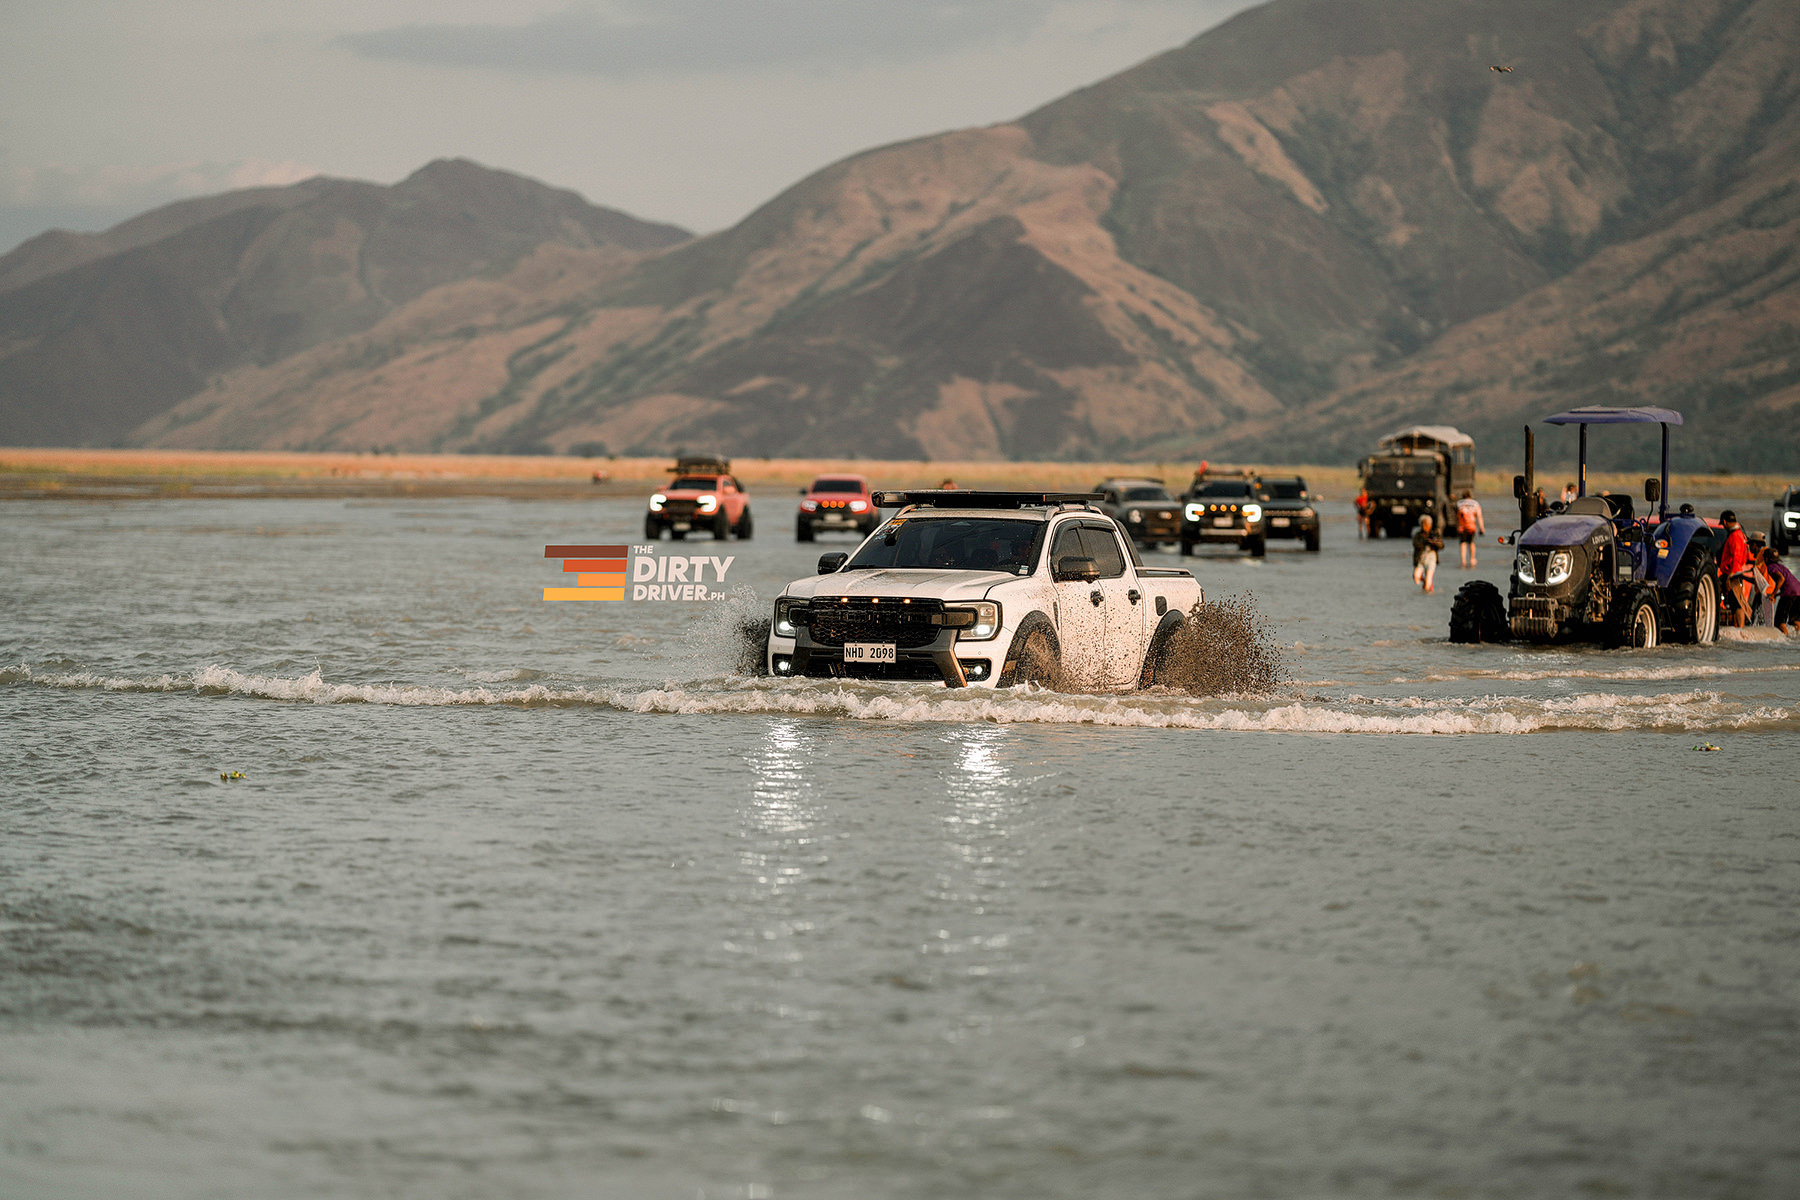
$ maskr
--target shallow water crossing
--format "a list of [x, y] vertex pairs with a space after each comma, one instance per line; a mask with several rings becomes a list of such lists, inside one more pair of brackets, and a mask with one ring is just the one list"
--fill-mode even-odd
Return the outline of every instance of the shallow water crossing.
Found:
[[0, 627], [0, 1195], [778, 1197], [1413, 1195], [1788, 1196], [1800, 1188], [1791, 1114], [1800, 1096], [1796, 732], [1800, 730], [1800, 650], [1768, 638], [1633, 653], [1450, 645], [1443, 640], [1455, 570], [1429, 598], [1410, 586], [1404, 545], [1355, 542], [1346, 519], [1327, 525], [1324, 553], [1191, 559], [1209, 596], [1254, 595], [1292, 678], [1269, 695], [1004, 691], [749, 678], [735, 673], [735, 627], [831, 546], [770, 537], [731, 545], [733, 599], [718, 605], [543, 604], [544, 545], [634, 541], [635, 505], [461, 501], [8, 505]]

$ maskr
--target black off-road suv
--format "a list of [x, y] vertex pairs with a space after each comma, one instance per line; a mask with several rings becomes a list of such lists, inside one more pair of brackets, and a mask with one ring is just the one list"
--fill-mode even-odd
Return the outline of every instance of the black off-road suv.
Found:
[[1097, 505], [1122, 525], [1137, 545], [1147, 549], [1174, 544], [1181, 538], [1181, 506], [1160, 480], [1141, 478], [1116, 478], [1103, 481], [1090, 490], [1103, 496]]
[[1230, 542], [1253, 557], [1263, 557], [1266, 552], [1266, 518], [1255, 478], [1249, 474], [1237, 475], [1210, 475], [1196, 483], [1183, 499], [1183, 517], [1180, 535], [1180, 550], [1183, 555], [1191, 554], [1196, 544]]
[[1793, 547], [1800, 544], [1800, 486], [1791, 486], [1774, 502], [1768, 540], [1769, 544], [1783, 555], [1788, 555]]
[[1303, 478], [1298, 476], [1265, 476], [1259, 480], [1259, 492], [1263, 506], [1267, 538], [1303, 540], [1307, 552], [1317, 552], [1320, 547], [1320, 518], [1314, 501]]

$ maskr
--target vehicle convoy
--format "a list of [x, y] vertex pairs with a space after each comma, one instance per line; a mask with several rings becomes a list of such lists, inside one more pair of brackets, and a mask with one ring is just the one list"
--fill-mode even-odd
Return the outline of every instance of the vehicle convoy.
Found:
[[655, 541], [666, 531], [673, 540], [683, 540], [689, 532], [709, 531], [715, 540], [726, 540], [733, 532], [744, 541], [754, 536], [749, 494], [730, 472], [730, 460], [716, 456], [683, 456], [669, 469], [674, 477], [669, 484], [652, 495], [645, 520], [645, 539]]
[[1431, 514], [1438, 529], [1443, 530], [1456, 496], [1475, 487], [1474, 442], [1469, 436], [1450, 426], [1412, 426], [1380, 440], [1377, 451], [1360, 464], [1361, 481], [1368, 499], [1367, 510], [1371, 537], [1384, 532], [1388, 538], [1410, 537], [1421, 516]]
[[1102, 497], [1097, 506], [1121, 524], [1130, 538], [1141, 548], [1152, 549], [1165, 545], [1174, 545], [1180, 538], [1180, 505], [1160, 480], [1141, 478], [1116, 478], [1103, 481], [1091, 489]]
[[930, 490], [874, 493], [878, 506], [899, 509], [853, 552], [821, 555], [817, 575], [790, 583], [776, 600], [765, 650], [765, 667], [774, 676], [943, 681], [949, 687], [1018, 685], [1123, 687], [1164, 682], [1170, 645], [1186, 614], [1205, 597], [1186, 569], [1144, 567], [1130, 538], [1097, 505], [1097, 494]]
[[810, 487], [801, 489], [796, 522], [796, 540], [811, 543], [819, 532], [853, 532], [865, 537], [880, 521], [879, 513], [871, 498], [866, 479], [859, 475], [832, 475], [817, 477]]
[[1800, 486], [1790, 486], [1774, 503], [1767, 543], [1783, 555], [1788, 555], [1793, 547], [1800, 544]]
[[1304, 478], [1297, 476], [1266, 476], [1259, 479], [1259, 499], [1263, 507], [1266, 538], [1303, 540], [1306, 551], [1317, 552], [1320, 548], [1320, 518]]
[[1266, 529], [1265, 513], [1255, 477], [1247, 473], [1211, 473], [1197, 479], [1183, 499], [1183, 517], [1180, 532], [1180, 553], [1189, 556], [1196, 544], [1230, 542], [1253, 557], [1263, 557], [1266, 552]]
[[[1454, 642], [1502, 641], [1511, 638], [1532, 642], [1595, 641], [1614, 647], [1652, 647], [1664, 641], [1706, 643], [1716, 639], [1719, 611], [1715, 556], [1722, 541], [1714, 527], [1688, 509], [1671, 516], [1666, 499], [1670, 426], [1683, 423], [1680, 413], [1658, 408], [1583, 407], [1545, 417], [1546, 423], [1579, 426], [1578, 498], [1547, 513], [1537, 511], [1533, 434], [1526, 428], [1526, 473], [1515, 477], [1514, 490], [1520, 504], [1521, 530], [1512, 539], [1517, 551], [1504, 603], [1496, 586], [1483, 580], [1464, 584], [1452, 603], [1449, 638]], [[1657, 510], [1637, 517], [1631, 495], [1587, 494], [1587, 426], [1659, 422], [1662, 433], [1662, 476], [1645, 479], [1644, 499]]]

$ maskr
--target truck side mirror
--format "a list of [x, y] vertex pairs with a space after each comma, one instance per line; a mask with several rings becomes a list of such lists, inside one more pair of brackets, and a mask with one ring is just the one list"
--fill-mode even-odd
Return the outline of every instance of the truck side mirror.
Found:
[[1053, 580], [1058, 581], [1077, 580], [1091, 582], [1098, 579], [1097, 565], [1094, 559], [1084, 556], [1067, 555], [1057, 559], [1053, 572]]
[[1515, 499], [1523, 499], [1526, 494], [1526, 481], [1524, 475], [1515, 475], [1513, 479], [1513, 495]]
[[1661, 498], [1660, 480], [1652, 477], [1645, 480], [1644, 489], [1644, 497], [1647, 503], [1658, 503]]
[[835, 573], [839, 571], [847, 561], [849, 557], [848, 552], [830, 552], [820, 556], [817, 563], [817, 573], [821, 575]]
[[808, 488], [803, 487], [798, 490], [798, 493], [801, 497], [805, 497], [808, 493]]

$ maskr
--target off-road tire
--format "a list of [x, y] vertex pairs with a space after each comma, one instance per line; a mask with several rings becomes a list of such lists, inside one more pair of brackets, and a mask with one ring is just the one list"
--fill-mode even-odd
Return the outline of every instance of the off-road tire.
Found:
[[1246, 538], [1243, 546], [1252, 558], [1262, 558], [1266, 556], [1266, 538], [1262, 535]]
[[1706, 548], [1692, 548], [1678, 569], [1667, 591], [1666, 599], [1667, 635], [1669, 641], [1687, 643], [1709, 643], [1717, 640], [1720, 602], [1714, 555]]
[[1656, 600], [1654, 589], [1640, 586], [1623, 589], [1616, 596], [1607, 620], [1605, 641], [1610, 648], [1654, 648], [1660, 641], [1661, 617]]
[[1306, 532], [1304, 545], [1307, 552], [1317, 553], [1320, 549], [1320, 533], [1317, 530]]
[[741, 540], [751, 540], [754, 532], [754, 524], [751, 510], [747, 504], [742, 513], [736, 528], [736, 535]]
[[1004, 668], [998, 682], [999, 687], [1009, 687], [1021, 684], [1033, 684], [1053, 689], [1060, 685], [1062, 677], [1059, 648], [1053, 631], [1047, 624], [1039, 623], [1027, 627], [1018, 634], [1006, 658], [1014, 664], [1010, 670]]
[[1163, 686], [1167, 683], [1169, 671], [1168, 662], [1174, 639], [1182, 624], [1184, 618], [1174, 612], [1163, 616], [1158, 629], [1154, 634], [1141, 669], [1138, 684], [1140, 688]]
[[803, 543], [809, 543], [815, 540], [814, 530], [811, 522], [801, 518], [796, 524], [796, 541]]
[[645, 523], [645, 541], [655, 541], [659, 539], [661, 532], [661, 527], [658, 521], [652, 516], [646, 516]]
[[1383, 529], [1386, 537], [1392, 540], [1409, 538], [1412, 521], [1389, 519], [1383, 522]]
[[688, 531], [670, 528], [670, 540], [679, 541], [685, 540]]
[[1458, 644], [1497, 643], [1510, 640], [1510, 629], [1504, 600], [1497, 586], [1485, 580], [1475, 580], [1464, 583], [1453, 600], [1449, 619], [1450, 641]]
[[1185, 538], [1179, 541], [1179, 553], [1181, 557], [1190, 557], [1193, 553], [1194, 542]]

